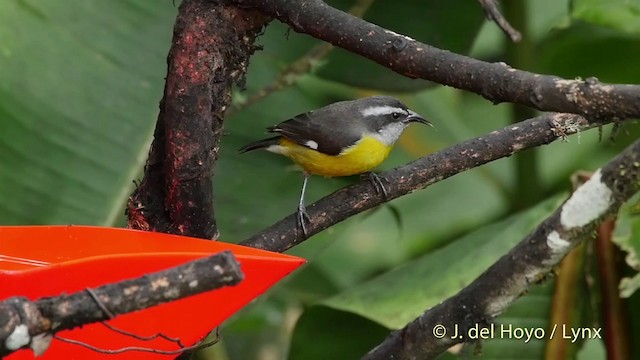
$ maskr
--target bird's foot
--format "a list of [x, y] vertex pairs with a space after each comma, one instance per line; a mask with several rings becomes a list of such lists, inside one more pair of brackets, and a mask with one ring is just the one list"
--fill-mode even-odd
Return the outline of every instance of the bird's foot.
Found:
[[306, 211], [306, 207], [302, 204], [301, 203], [298, 207], [297, 214], [297, 224], [303, 235], [305, 239], [308, 238], [308, 233], [306, 227], [306, 223], [310, 223], [310, 219], [309, 216]]
[[363, 174], [363, 178], [371, 182], [374, 187], [377, 194], [383, 196], [385, 200], [388, 199], [388, 194], [386, 189], [382, 181], [382, 180], [376, 173], [372, 172], [368, 172]]

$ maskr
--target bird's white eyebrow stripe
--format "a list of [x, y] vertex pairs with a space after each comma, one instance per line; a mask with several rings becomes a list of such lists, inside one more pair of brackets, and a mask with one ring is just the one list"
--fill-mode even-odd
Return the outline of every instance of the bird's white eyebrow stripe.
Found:
[[406, 114], [406, 110], [401, 108], [385, 105], [383, 106], [375, 106], [366, 108], [361, 111], [361, 114], [366, 117], [371, 116], [375, 116], [387, 114], [392, 114], [390, 113], [397, 112], [402, 114]]

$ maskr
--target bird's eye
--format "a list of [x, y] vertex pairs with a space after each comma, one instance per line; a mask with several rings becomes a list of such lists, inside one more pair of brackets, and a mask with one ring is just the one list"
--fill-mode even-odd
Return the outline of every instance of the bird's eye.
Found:
[[399, 119], [400, 117], [400, 113], [396, 112], [394, 112], [390, 115], [392, 115], [393, 119]]

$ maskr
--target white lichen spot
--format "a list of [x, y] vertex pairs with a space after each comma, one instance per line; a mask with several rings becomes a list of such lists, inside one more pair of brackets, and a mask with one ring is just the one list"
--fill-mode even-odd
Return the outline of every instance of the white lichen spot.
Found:
[[564, 254], [569, 250], [571, 246], [570, 242], [562, 238], [557, 231], [552, 231], [547, 237], [547, 244], [550, 249], [553, 253], [560, 253]]
[[484, 313], [491, 317], [495, 317], [499, 315], [504, 311], [516, 300], [518, 296], [510, 293], [510, 289], [501, 296], [498, 296], [492, 299], [492, 300], [487, 306]]
[[600, 85], [600, 89], [604, 92], [605, 92], [609, 93], [614, 91], [615, 89], [615, 87], [611, 85]]
[[576, 80], [572, 80], [562, 79], [563, 80], [559, 80], [555, 81], [556, 87], [569, 86], [574, 85], [576, 82]]
[[5, 347], [10, 350], [16, 350], [30, 343], [30, 337], [27, 325], [21, 324], [14, 328], [13, 332], [9, 335], [5, 341]]
[[517, 126], [513, 126], [515, 127], [511, 127], [510, 130], [515, 131], [519, 129], [519, 127]]
[[169, 287], [170, 284], [167, 278], [163, 277], [162, 277], [155, 280], [151, 283], [151, 289], [154, 291], [160, 288], [164, 288]]
[[41, 356], [49, 347], [53, 337], [50, 333], [40, 333], [42, 334], [35, 335], [32, 340], [30, 346], [36, 357]]
[[176, 299], [180, 297], [180, 293], [179, 289], [175, 288], [171, 288], [173, 289], [169, 289], [163, 293], [164, 298], [167, 299]]
[[557, 231], [552, 231], [547, 237], [547, 245], [551, 251], [548, 258], [544, 259], [541, 264], [552, 267], [558, 264], [561, 259], [569, 252], [572, 247], [572, 243], [562, 238]]
[[565, 96], [568, 101], [573, 102], [578, 102], [580, 96], [580, 90], [579, 85], [582, 81], [570, 80], [558, 80], [554, 83], [556, 88], [565, 90], [566, 92]]
[[589, 180], [577, 189], [562, 207], [560, 219], [561, 225], [568, 230], [577, 227], [583, 226], [597, 219], [608, 210], [612, 202], [612, 191], [606, 184], [602, 182], [600, 170], [597, 170]]
[[189, 282], [188, 286], [191, 288], [195, 288], [197, 287], [199, 283], [198, 280], [194, 280], [190, 282]]
[[410, 37], [405, 35], [399, 34], [390, 30], [385, 30], [385, 33], [396, 36], [402, 37], [407, 40], [410, 41], [414, 41], [416, 40]]
[[123, 294], [127, 296], [129, 296], [139, 291], [139, 286], [137, 286], [133, 285], [135, 286], [130, 286], [124, 289]]
[[569, 120], [565, 122], [565, 128], [567, 133], [571, 134], [575, 133], [579, 133], [582, 127], [582, 124], [579, 122]]

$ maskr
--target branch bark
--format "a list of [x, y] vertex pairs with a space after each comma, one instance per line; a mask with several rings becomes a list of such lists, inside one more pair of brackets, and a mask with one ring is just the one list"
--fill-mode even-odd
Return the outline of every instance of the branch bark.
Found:
[[40, 299], [33, 302], [25, 298], [15, 297], [0, 302], [0, 358], [21, 348], [31, 347], [36, 353], [45, 350], [53, 334], [57, 332], [96, 322], [108, 320], [117, 315], [132, 312], [226, 286], [238, 284], [244, 277], [239, 264], [231, 252], [225, 251], [206, 258], [195, 260], [179, 266], [137, 278], [106, 285], [93, 289], [89, 289], [72, 294]]
[[291, 26], [295, 31], [305, 33], [367, 58], [410, 78], [419, 78], [477, 93], [494, 103], [513, 102], [541, 110], [579, 114], [597, 119], [612, 118], [622, 119], [631, 118], [640, 118], [640, 85], [618, 85], [604, 84], [593, 78], [582, 80], [568, 80], [553, 76], [542, 75], [514, 69], [503, 63], [488, 63], [436, 48], [362, 20], [329, 6], [321, 0], [235, 0], [238, 5], [257, 9]]
[[[598, 225], [616, 213], [620, 205], [640, 189], [640, 139], [629, 147], [592, 176], [590, 180], [576, 190], [568, 200], [515, 247], [459, 293], [427, 311], [402, 329], [394, 332], [381, 344], [362, 358], [366, 360], [389, 359], [433, 359], [454, 344], [470, 340], [466, 334], [473, 326], [488, 327], [496, 316], [502, 312], [532, 285], [541, 281], [570, 250], [582, 241], [594, 237]], [[456, 325], [462, 338], [438, 337], [435, 330], [439, 326], [448, 334], [452, 334]]]
[[199, 0], [184, 0], [180, 6], [174, 29], [174, 36], [168, 58], [168, 73], [153, 142], [147, 162], [143, 179], [130, 198], [128, 205], [128, 227], [137, 229], [157, 231], [210, 239], [219, 237], [214, 217], [212, 185], [213, 167], [217, 159], [224, 113], [230, 102], [231, 86], [235, 83], [242, 87], [250, 55], [255, 51], [254, 39], [269, 19], [257, 12], [223, 4], [219, 1]]
[[[384, 182], [388, 193], [386, 199], [377, 193], [369, 181], [365, 181], [343, 188], [307, 207], [310, 222], [306, 229], [309, 235], [315, 234], [349, 217], [401, 196], [423, 188], [467, 170], [501, 158], [510, 156], [521, 150], [551, 143], [559, 138], [564, 139], [568, 135], [607, 123], [587, 120], [579, 115], [552, 113], [530, 119], [455, 145], [446, 149], [436, 152], [393, 170], [379, 174], [380, 179]], [[296, 229], [296, 216], [292, 214], [240, 244], [272, 251], [282, 252], [306, 240]]]

